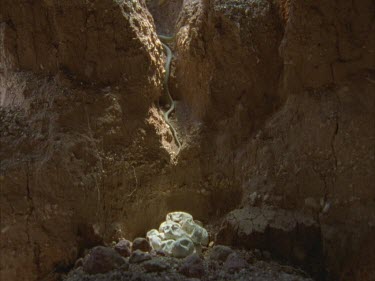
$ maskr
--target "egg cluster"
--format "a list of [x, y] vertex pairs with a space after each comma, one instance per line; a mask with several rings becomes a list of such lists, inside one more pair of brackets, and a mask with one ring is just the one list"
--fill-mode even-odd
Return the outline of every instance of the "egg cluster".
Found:
[[193, 219], [192, 215], [184, 212], [173, 212], [167, 214], [166, 221], [162, 222], [158, 230], [154, 228], [147, 233], [147, 237], [153, 249], [162, 251], [169, 255], [179, 258], [184, 258], [195, 252], [200, 252], [202, 246], [206, 246], [208, 243], [208, 232], [199, 221]]

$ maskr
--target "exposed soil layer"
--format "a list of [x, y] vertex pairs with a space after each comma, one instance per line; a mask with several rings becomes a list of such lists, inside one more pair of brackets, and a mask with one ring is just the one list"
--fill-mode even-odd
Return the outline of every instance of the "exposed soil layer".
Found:
[[[373, 5], [371, 1], [339, 2], [322, 4], [311, 1], [282, 1], [274, 6], [268, 1], [191, 1], [181, 14], [177, 39], [176, 83], [183, 100], [192, 108], [192, 118], [202, 118], [209, 127], [210, 140], [227, 140], [215, 148], [218, 154], [230, 155], [225, 152], [228, 147], [235, 151], [232, 164], [243, 192], [241, 209], [231, 212], [224, 221], [222, 233], [230, 233], [227, 243], [263, 247], [309, 268], [317, 266], [318, 276], [340, 280], [369, 279], [374, 275], [374, 262], [359, 259], [363, 252], [373, 253], [375, 245], [367, 240], [374, 234], [375, 194], [372, 185], [374, 178], [374, 89], [374, 37], [369, 35], [374, 31]], [[284, 215], [269, 215], [269, 205], [273, 211]], [[310, 240], [314, 241], [314, 250], [307, 245]], [[277, 13], [283, 15], [279, 22], [276, 18]], [[233, 220], [233, 214], [242, 214]], [[301, 213], [304, 219], [300, 222]]]
[[[40, 280], [57, 277], [62, 271], [68, 271], [87, 248], [116, 241], [121, 237], [134, 238], [157, 226], [167, 212], [178, 210], [186, 211], [209, 226], [211, 239], [251, 251], [257, 249], [270, 252], [273, 258], [301, 267], [317, 280], [372, 280], [375, 275], [375, 190], [372, 185], [375, 180], [375, 36], [375, 3], [371, 0], [338, 1], [198, 0], [147, 1], [121, 1], [104, 0], [85, 1], [4, 1], [0, 3], [0, 196], [1, 203], [0, 280]], [[169, 88], [178, 106], [171, 119], [183, 144], [178, 156], [172, 133], [163, 118], [159, 103], [162, 99], [165, 57], [156, 33], [177, 34], [171, 46], [174, 52]], [[249, 274], [258, 273], [266, 279], [286, 271], [271, 262], [255, 262]], [[140, 272], [114, 271], [112, 275], [125, 280], [127, 276], [153, 278]], [[82, 273], [75, 271], [70, 278], [81, 277]], [[181, 276], [171, 272], [171, 280]]]

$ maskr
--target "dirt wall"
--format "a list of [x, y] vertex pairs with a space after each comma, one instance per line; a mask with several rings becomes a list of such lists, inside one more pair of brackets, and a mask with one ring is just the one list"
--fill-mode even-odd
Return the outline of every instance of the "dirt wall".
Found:
[[156, 34], [153, 20], [143, 1], [112, 1], [68, 2], [63, 1], [1, 2], [1, 18], [0, 127], [1, 241], [1, 278], [8, 280], [36, 280], [55, 277], [66, 271], [84, 248], [124, 237], [131, 239], [158, 225], [168, 211], [185, 210], [202, 220], [215, 235], [215, 222], [223, 220], [216, 237], [217, 241], [237, 246], [267, 250], [276, 257], [307, 269], [318, 280], [370, 280], [374, 270], [371, 258], [375, 220], [374, 191], [374, 57], [374, 4], [369, 0], [324, 2], [308, 1], [165, 1], [150, 8], [158, 25], [158, 32], [177, 32], [169, 87], [176, 102], [176, 110], [171, 119], [183, 144], [181, 151], [176, 155], [176, 145], [157, 105], [162, 89], [164, 55]]
[[[243, 212], [237, 216], [238, 209], [229, 214], [218, 237], [222, 242], [265, 248], [307, 268], [317, 262], [317, 269], [309, 268], [318, 278], [330, 278], [337, 280], [367, 279], [374, 275], [374, 264], [367, 259], [360, 262], [359, 256], [372, 251], [374, 245], [367, 240], [374, 232], [374, 192], [371, 186], [374, 178], [374, 79], [373, 3], [369, 1], [341, 1], [326, 3], [307, 1], [190, 1], [182, 11], [177, 35], [176, 96], [189, 106], [192, 119], [204, 120], [206, 135], [211, 143], [221, 144], [211, 147], [217, 157], [231, 156], [233, 161], [225, 166], [236, 171], [234, 182], [239, 183], [243, 191]], [[287, 211], [306, 218], [301, 220], [311, 222], [307, 225], [292, 217], [269, 219], [269, 206], [280, 212]], [[295, 232], [317, 242], [315, 254], [306, 246], [310, 240], [293, 243]], [[251, 220], [252, 207], [264, 208], [261, 216]], [[280, 231], [289, 233], [287, 241], [279, 241]], [[294, 225], [292, 231], [279, 225]], [[256, 236], [258, 243], [250, 243]], [[250, 215], [245, 215], [249, 207]], [[315, 261], [309, 259], [315, 256]]]
[[[131, 151], [153, 155], [164, 154], [159, 148], [159, 137], [154, 126], [147, 122], [153, 102], [160, 96], [163, 66], [162, 47], [156, 40], [153, 21], [144, 3], [124, 1], [92, 1], [88, 4], [84, 1], [1, 1], [1, 9], [1, 129], [0, 150], [1, 164], [1, 280], [39, 280], [43, 278], [51, 278], [69, 268], [84, 248], [101, 243], [106, 235], [107, 224], [106, 201], [107, 187], [104, 183], [107, 176], [106, 172], [116, 161], [124, 164], [130, 157]], [[125, 174], [134, 175], [130, 163], [121, 167]], [[151, 135], [150, 142], [146, 135]], [[127, 186], [130, 194], [131, 187]]]

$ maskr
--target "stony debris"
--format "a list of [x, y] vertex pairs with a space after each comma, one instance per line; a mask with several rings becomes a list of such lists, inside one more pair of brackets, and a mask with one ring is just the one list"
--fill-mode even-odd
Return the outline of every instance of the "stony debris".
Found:
[[[97, 281], [112, 280], [123, 281], [127, 280], [150, 281], [166, 280], [171, 281], [190, 281], [194, 280], [213, 281], [219, 280], [226, 281], [233, 280], [240, 281], [251, 280], [252, 276], [258, 280], [303, 281], [308, 280], [305, 273], [286, 266], [282, 266], [272, 260], [272, 256], [269, 252], [256, 250], [250, 251], [233, 249], [229, 246], [219, 245], [208, 247], [208, 233], [201, 223], [196, 223], [190, 214], [183, 212], [174, 212], [168, 214], [165, 222], [161, 223], [159, 230], [153, 229], [147, 232], [147, 238], [138, 237], [132, 242], [122, 238], [119, 242], [112, 244], [112, 248], [99, 246], [94, 248], [82, 259], [77, 260], [75, 268], [68, 276], [65, 281]], [[92, 274], [107, 273], [95, 276], [98, 278], [92, 278]], [[79, 266], [82, 261], [83, 266]]]
[[114, 248], [121, 256], [125, 257], [129, 257], [131, 254], [131, 249], [132, 245], [130, 241], [123, 239], [124, 240], [120, 240], [114, 247]]
[[152, 249], [149, 242], [148, 242], [146, 238], [142, 238], [138, 237], [133, 242], [132, 247], [132, 251], [140, 250], [144, 252], [148, 252]]
[[179, 271], [183, 274], [188, 277], [193, 277], [197, 278], [202, 277], [205, 273], [205, 269], [203, 261], [197, 254], [193, 254], [184, 259], [184, 262], [181, 267]]
[[291, 261], [297, 265], [312, 273], [317, 277], [324, 275], [323, 248], [321, 240], [321, 234], [318, 222], [301, 212], [294, 212], [268, 206], [256, 207], [246, 207], [234, 210], [228, 213], [222, 223], [221, 227], [216, 236], [216, 242], [229, 245], [241, 240], [241, 244], [249, 248], [256, 247], [264, 250], [256, 254], [263, 259], [269, 259], [271, 254], [266, 251], [270, 251], [281, 258]]
[[125, 259], [118, 254], [114, 249], [108, 247], [98, 246], [91, 250], [89, 254], [85, 257], [82, 263], [83, 270], [87, 273], [90, 274], [105, 273], [110, 271], [114, 269], [120, 268], [122, 266], [127, 263]]
[[209, 254], [210, 259], [224, 262], [231, 253], [233, 253], [233, 250], [229, 247], [222, 245], [217, 245], [213, 247]]
[[[122, 258], [125, 262], [120, 266], [114, 267], [103, 274], [97, 274], [89, 273], [80, 267], [73, 269], [66, 277], [63, 281], [152, 281], [213, 281], [245, 281], [249, 280], [264, 281], [312, 281], [305, 272], [286, 265], [281, 265], [274, 261], [268, 261], [257, 259], [254, 251], [236, 250], [225, 247], [225, 253], [231, 252], [227, 257], [224, 263], [221, 259], [212, 259], [210, 250], [204, 249], [202, 255], [194, 253], [183, 259], [172, 257], [174, 256], [158, 256], [154, 250], [151, 254], [136, 250], [129, 259], [129, 263]], [[105, 248], [112, 251], [118, 256], [120, 256], [110, 248]]]
[[149, 260], [151, 259], [151, 255], [149, 253], [143, 252], [140, 250], [135, 250], [130, 257], [129, 260], [130, 263], [140, 263], [144, 261]]

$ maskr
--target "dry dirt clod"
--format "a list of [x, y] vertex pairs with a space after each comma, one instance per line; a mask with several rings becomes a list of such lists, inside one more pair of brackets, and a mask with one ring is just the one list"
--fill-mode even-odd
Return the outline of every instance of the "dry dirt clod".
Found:
[[114, 248], [121, 256], [125, 257], [129, 257], [131, 254], [131, 249], [132, 245], [130, 241], [126, 240], [120, 240], [114, 247]]
[[139, 237], [135, 239], [132, 244], [132, 251], [140, 250], [144, 252], [150, 252], [151, 248], [150, 243], [146, 240], [148, 239], [144, 238]]

